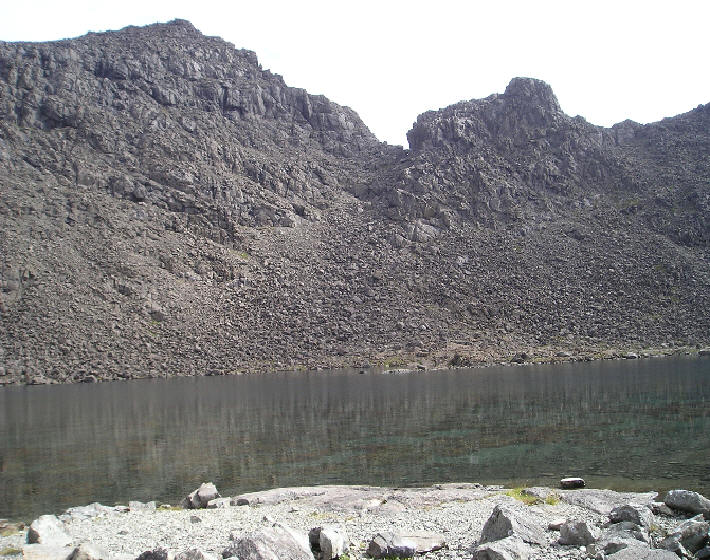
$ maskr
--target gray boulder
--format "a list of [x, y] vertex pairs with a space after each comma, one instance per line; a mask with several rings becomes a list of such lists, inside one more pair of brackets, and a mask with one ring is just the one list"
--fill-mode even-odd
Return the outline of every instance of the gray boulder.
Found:
[[51, 545], [59, 547], [63, 547], [71, 545], [73, 541], [72, 537], [66, 532], [64, 526], [58, 518], [54, 515], [43, 515], [33, 521], [29, 529], [27, 536], [27, 542], [30, 544], [38, 544]]
[[670, 490], [664, 501], [666, 505], [674, 509], [697, 514], [701, 513], [707, 517], [710, 517], [710, 500], [696, 492], [685, 490]]
[[200, 487], [189, 494], [183, 501], [181, 505], [185, 509], [193, 509], [206, 508], [211, 501], [221, 497], [215, 486], [211, 481], [207, 483], [202, 483]]
[[648, 507], [630, 504], [616, 507], [610, 513], [609, 518], [612, 523], [618, 523], [626, 521], [647, 529], [649, 528], [652, 519], [651, 512]]
[[696, 552], [708, 544], [708, 533], [710, 530], [710, 523], [705, 521], [701, 514], [678, 525], [671, 534], [658, 544], [660, 548], [677, 552], [679, 548], [677, 545], [680, 544], [685, 549], [692, 553]]
[[631, 538], [645, 543], [649, 543], [649, 536], [647, 531], [635, 523], [627, 521], [623, 521], [607, 527], [604, 532], [604, 536], [611, 536], [625, 538]]
[[493, 542], [482, 544], [475, 549], [473, 556], [473, 560], [526, 560], [530, 557], [531, 550], [530, 546], [515, 536], [512, 536]]
[[588, 545], [594, 543], [599, 537], [598, 531], [593, 527], [584, 522], [580, 521], [571, 520], [560, 526], [560, 532], [559, 543], [566, 545]]
[[514, 536], [527, 543], [536, 544], [547, 544], [548, 540], [544, 531], [541, 526], [536, 523], [529, 517], [524, 517], [511, 508], [503, 505], [496, 505], [491, 515], [484, 525], [479, 542], [480, 544], [501, 540], [510, 536]]
[[237, 538], [231, 546], [224, 550], [222, 554], [223, 558], [237, 557], [241, 560], [315, 560], [308, 541], [308, 536], [283, 525], [277, 524], [272, 527], [265, 528], [250, 534]]
[[367, 546], [367, 554], [373, 558], [384, 558], [391, 557], [408, 558], [413, 557], [416, 552], [416, 544], [413, 540], [407, 539], [395, 533], [384, 532], [376, 534]]
[[338, 557], [345, 552], [347, 545], [347, 537], [344, 531], [337, 527], [329, 526], [319, 527], [314, 528], [309, 531], [309, 539], [312, 549], [320, 552], [322, 560], [331, 560]]

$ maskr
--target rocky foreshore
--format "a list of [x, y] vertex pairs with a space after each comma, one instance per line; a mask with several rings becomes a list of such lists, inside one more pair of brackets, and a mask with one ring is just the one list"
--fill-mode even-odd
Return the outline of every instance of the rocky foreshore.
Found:
[[0, 533], [0, 553], [7, 558], [22, 556], [26, 560], [214, 560], [221, 558], [237, 558], [241, 560], [314, 560], [417, 557], [438, 559], [511, 560], [579, 559], [586, 558], [617, 560], [643, 559], [710, 558], [709, 533], [710, 499], [686, 490], [671, 490], [661, 502], [656, 492], [626, 493], [600, 489], [505, 488], [474, 483], [447, 483], [425, 488], [382, 488], [363, 486], [324, 486], [275, 489], [222, 498], [212, 484], [204, 484], [176, 506], [131, 502], [127, 505], [106, 506], [97, 503], [69, 509], [60, 516], [46, 515], [34, 520], [28, 529], [7, 523]]

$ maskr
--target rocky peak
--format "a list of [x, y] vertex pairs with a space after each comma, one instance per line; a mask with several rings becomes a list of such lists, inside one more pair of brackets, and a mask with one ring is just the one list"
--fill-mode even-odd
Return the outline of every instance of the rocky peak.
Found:
[[550, 86], [544, 81], [537, 79], [521, 77], [516, 77], [511, 80], [506, 88], [504, 95], [505, 100], [510, 104], [519, 107], [539, 107], [548, 112], [555, 113], [562, 112], [558, 101]]
[[438, 111], [430, 111], [419, 116], [407, 136], [411, 148], [416, 151], [434, 148], [459, 149], [467, 150], [476, 145], [489, 145], [491, 141], [507, 146], [511, 142], [525, 146], [532, 136], [541, 136], [559, 127], [561, 120], [568, 119], [562, 112], [559, 103], [550, 86], [543, 81], [535, 79], [518, 77], [512, 79], [503, 94], [495, 94], [483, 99], [464, 101]]

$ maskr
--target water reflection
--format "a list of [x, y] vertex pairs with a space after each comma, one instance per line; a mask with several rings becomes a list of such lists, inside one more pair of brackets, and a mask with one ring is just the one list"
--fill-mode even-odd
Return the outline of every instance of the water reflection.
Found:
[[225, 495], [266, 487], [337, 482], [406, 485], [458, 480], [520, 484], [554, 484], [564, 474], [584, 475], [592, 485], [626, 489], [686, 487], [710, 493], [710, 471], [706, 459], [710, 450], [709, 360], [678, 359], [493, 369], [399, 376], [347, 373], [319, 373], [230, 378], [208, 378], [144, 381], [98, 385], [10, 388], [0, 392], [0, 517], [27, 517], [97, 500], [106, 503], [131, 499], [158, 499], [172, 502], [204, 480], [213, 480]]

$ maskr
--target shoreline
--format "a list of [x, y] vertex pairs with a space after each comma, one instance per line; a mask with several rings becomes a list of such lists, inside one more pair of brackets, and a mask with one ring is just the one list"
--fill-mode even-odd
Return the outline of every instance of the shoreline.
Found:
[[426, 357], [418, 357], [404, 353], [384, 358], [381, 356], [372, 360], [348, 362], [344, 360], [316, 364], [311, 367], [279, 368], [263, 365], [216, 372], [210, 371], [196, 375], [153, 375], [106, 378], [93, 375], [81, 380], [60, 381], [41, 376], [24, 379], [0, 380], [0, 387], [55, 385], [69, 385], [83, 383], [102, 383], [148, 379], [164, 379], [198, 377], [231, 376], [357, 370], [361, 373], [367, 372], [404, 374], [422, 372], [437, 372], [454, 370], [543, 365], [557, 365], [608, 360], [638, 360], [680, 357], [697, 358], [710, 357], [710, 346], [697, 344], [692, 346], [664, 346], [592, 347], [587, 350], [554, 349], [547, 347], [517, 352], [511, 357], [510, 353], [497, 355], [493, 358], [483, 359], [480, 353], [466, 351], [461, 345], [454, 350], [427, 353]]
[[[22, 544], [28, 530], [0, 537], [0, 549], [17, 551], [5, 558], [59, 558], [70, 549], [79, 547], [104, 551], [93, 560], [130, 560], [149, 550], [166, 550], [170, 559], [191, 548], [200, 550], [204, 560], [217, 560], [228, 549], [236, 547], [246, 539], [275, 534], [286, 529], [304, 539], [313, 528], [325, 527], [343, 535], [344, 551], [340, 558], [361, 559], [372, 557], [371, 542], [379, 535], [402, 535], [425, 542], [444, 544], [441, 548], [419, 553], [418, 557], [446, 560], [476, 558], [583, 559], [607, 550], [634, 552], [636, 556], [618, 558], [644, 558], [649, 551], [667, 552], [669, 535], [694, 515], [694, 511], [675, 509], [658, 500], [656, 492], [635, 493], [596, 489], [563, 490], [546, 487], [515, 489], [471, 483], [445, 483], [420, 488], [394, 488], [336, 485], [274, 489], [200, 502], [199, 497], [208, 498], [214, 494], [204, 494], [205, 485], [191, 494], [192, 504], [209, 505], [207, 509], [188, 509], [137, 502], [121, 506], [92, 505], [70, 508], [56, 519], [56, 528], [66, 537], [61, 547], [54, 544], [53, 556], [41, 547], [52, 543]], [[484, 543], [495, 515], [511, 520], [510, 535]], [[523, 555], [487, 556], [482, 552], [485, 547], [503, 547], [511, 544], [524, 551]], [[566, 525], [582, 524], [592, 536], [580, 538], [589, 542], [568, 542]], [[641, 515], [638, 527], [620, 522], [614, 511]], [[615, 560], [614, 554], [605, 554], [604, 558]]]

